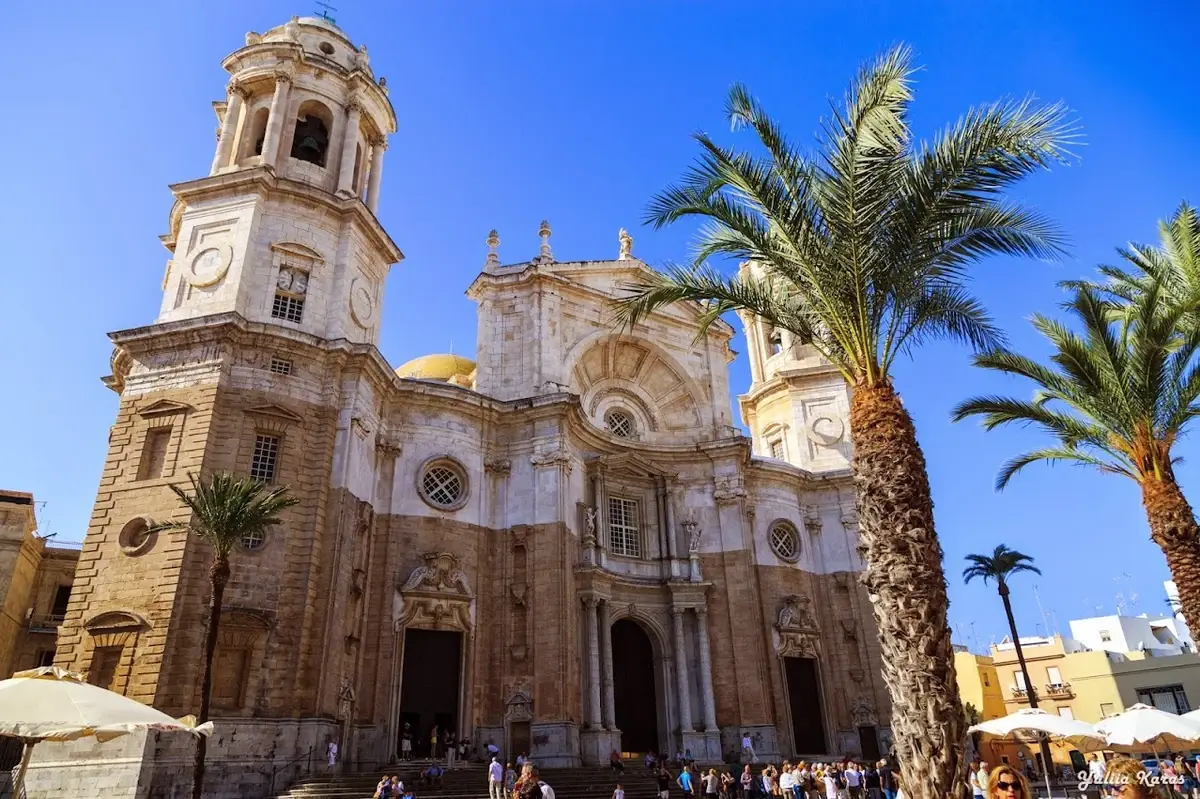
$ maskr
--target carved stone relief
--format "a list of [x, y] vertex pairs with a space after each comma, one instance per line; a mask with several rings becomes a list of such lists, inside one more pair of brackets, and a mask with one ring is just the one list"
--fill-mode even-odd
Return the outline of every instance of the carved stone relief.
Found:
[[398, 587], [393, 609], [395, 625], [397, 632], [406, 627], [433, 629], [457, 629], [469, 635], [473, 630], [474, 598], [456, 556], [448, 553], [428, 553], [423, 556], [424, 564], [415, 568], [404, 583]]

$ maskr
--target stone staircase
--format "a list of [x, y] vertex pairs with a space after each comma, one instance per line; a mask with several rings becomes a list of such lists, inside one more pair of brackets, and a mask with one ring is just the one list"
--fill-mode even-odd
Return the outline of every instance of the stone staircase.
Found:
[[[446, 771], [441, 789], [417, 788], [416, 783], [421, 765], [415, 762], [398, 764], [375, 771], [335, 776], [314, 777], [298, 780], [287, 792], [277, 795], [279, 799], [370, 799], [383, 773], [399, 775], [406, 787], [413, 789], [417, 799], [487, 799], [487, 770], [483, 764], [473, 763]], [[624, 775], [620, 778], [607, 767], [549, 768], [541, 769], [541, 779], [554, 789], [556, 799], [609, 799], [619, 779], [626, 793], [626, 799], [655, 799], [657, 792], [656, 782], [640, 762], [626, 761]]]

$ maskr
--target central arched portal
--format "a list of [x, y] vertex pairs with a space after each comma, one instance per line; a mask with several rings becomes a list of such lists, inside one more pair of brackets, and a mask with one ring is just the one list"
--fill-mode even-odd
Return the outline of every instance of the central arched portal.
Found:
[[657, 701], [655, 691], [654, 653], [650, 638], [640, 625], [630, 619], [620, 619], [611, 626], [611, 640], [613, 667], [613, 693], [615, 721], [621, 732], [621, 751], [643, 753], [659, 750], [659, 743], [657, 725]]

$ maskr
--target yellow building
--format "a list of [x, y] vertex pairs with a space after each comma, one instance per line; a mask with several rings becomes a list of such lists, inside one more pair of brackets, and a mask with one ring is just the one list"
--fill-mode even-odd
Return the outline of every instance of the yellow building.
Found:
[[53, 663], [58, 627], [65, 616], [80, 552], [77, 548], [48, 546], [46, 539], [35, 536], [36, 524], [32, 494], [0, 490], [0, 678], [5, 678], [17, 671]]
[[[1171, 712], [1184, 713], [1200, 703], [1200, 655], [1191, 653], [1157, 657], [1144, 652], [1123, 653], [1088, 650], [1076, 641], [1058, 636], [1020, 639], [1031, 682], [1036, 690], [1039, 708], [1093, 724], [1140, 701]], [[996, 718], [1030, 706], [1030, 693], [1019, 667], [1015, 649], [1010, 641], [992, 646], [988, 656], [959, 651], [955, 656], [961, 699], [978, 709], [981, 721]], [[982, 756], [996, 762], [1013, 762], [1019, 751], [1032, 758], [1036, 747], [999, 742], [986, 737], [978, 745]], [[1069, 764], [1071, 747], [1055, 744], [1051, 749], [1056, 763]]]

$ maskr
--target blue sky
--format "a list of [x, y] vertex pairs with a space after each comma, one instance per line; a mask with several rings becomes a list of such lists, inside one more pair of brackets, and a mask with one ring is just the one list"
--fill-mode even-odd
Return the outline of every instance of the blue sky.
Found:
[[[747, 83], [794, 136], [805, 140], [861, 62], [899, 40], [913, 44], [920, 64], [913, 118], [918, 134], [928, 136], [974, 103], [1029, 93], [1073, 107], [1087, 135], [1078, 164], [1030, 179], [1018, 194], [1056, 218], [1074, 241], [1071, 259], [1056, 265], [999, 259], [980, 265], [975, 289], [1019, 349], [1041, 356], [1046, 350], [1026, 323], [1032, 311], [1053, 311], [1060, 279], [1087, 274], [1125, 241], [1152, 239], [1155, 223], [1186, 197], [1200, 203], [1200, 120], [1195, 109], [1193, 48], [1200, 12], [1187, 3], [1004, 2], [787, 3], [595, 0], [365, 3], [340, 0], [337, 21], [356, 41], [368, 44], [376, 74], [386, 76], [401, 125], [388, 150], [380, 217], [407, 256], [388, 279], [381, 349], [394, 365], [427, 351], [474, 352], [476, 311], [463, 292], [483, 263], [487, 230], [498, 228], [505, 262], [536, 254], [538, 222], [551, 220], [555, 255], [563, 260], [615, 257], [620, 226], [634, 233], [636, 254], [651, 263], [684, 257], [695, 230], [686, 224], [657, 233], [639, 226], [649, 198], [681, 173], [696, 152], [688, 134], [702, 128], [736, 144], [721, 114], [726, 90], [735, 80]], [[260, 31], [314, 9], [307, 3], [213, 1], [202, 3], [24, 3], [6, 9], [8, 63], [26, 65], [5, 86], [9, 112], [0, 133], [7, 162], [0, 200], [0, 329], [6, 385], [0, 396], [0, 487], [35, 492], [43, 531], [78, 540], [85, 531], [118, 399], [98, 381], [108, 371], [108, 331], [151, 323], [157, 312], [166, 254], [156, 237], [167, 230], [168, 184], [208, 174], [214, 146], [213, 100], [223, 96], [222, 57], [241, 45], [246, 30]], [[1138, 595], [1135, 612], [1162, 612], [1165, 562], [1149, 537], [1134, 484], [1069, 468], [1030, 470], [1000, 496], [991, 489], [997, 464], [1038, 439], [1020, 430], [985, 434], [972, 423], [951, 425], [947, 411], [964, 396], [990, 390], [1026, 392], [1027, 387], [972, 370], [962, 347], [937, 344], [900, 366], [897, 378], [928, 458], [959, 641], [983, 644], [1006, 633], [1003, 614], [993, 588], [961, 585], [962, 555], [1004, 543], [1035, 556], [1046, 574], [1014, 593], [1018, 621], [1029, 635], [1043, 628], [1032, 586], [1065, 631], [1068, 618], [1114, 611], [1117, 593]], [[744, 355], [731, 366], [734, 391], [743, 391], [750, 377]], [[1181, 468], [1185, 491], [1195, 488], [1195, 466]], [[1196, 457], [1194, 442], [1184, 442], [1182, 455]]]

